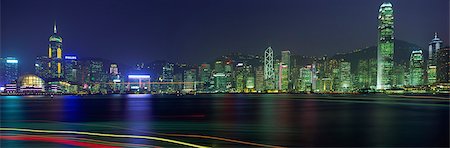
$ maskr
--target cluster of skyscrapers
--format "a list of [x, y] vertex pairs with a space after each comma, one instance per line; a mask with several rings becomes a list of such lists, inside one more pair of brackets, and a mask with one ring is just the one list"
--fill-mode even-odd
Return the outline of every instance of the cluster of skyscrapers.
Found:
[[212, 62], [193, 65], [157, 61], [150, 63], [140, 63], [132, 67], [122, 68], [119, 72], [119, 65], [100, 59], [80, 59], [76, 56], [70, 55], [63, 55], [62, 38], [58, 33], [55, 22], [53, 33], [49, 39], [48, 52], [47, 56], [37, 56], [35, 64], [35, 73], [19, 76], [19, 62], [16, 58], [8, 57], [0, 59], [0, 83], [3, 93], [35, 94], [46, 93], [94, 94], [121, 93], [258, 93], [340, 93], [397, 91], [406, 92], [441, 92], [448, 93], [450, 87], [449, 74], [449, 47], [443, 47], [442, 42], [436, 33], [429, 45], [428, 53], [421, 49], [415, 49], [411, 51], [408, 62], [396, 63], [394, 57], [395, 48], [394, 31], [394, 12], [391, 3], [384, 3], [380, 6], [378, 18], [378, 42], [376, 55], [371, 58], [357, 58], [352, 60], [334, 57], [310, 57], [297, 55], [289, 50], [283, 50], [276, 52], [270, 46], [260, 52], [264, 55], [244, 55], [239, 53], [223, 56]]

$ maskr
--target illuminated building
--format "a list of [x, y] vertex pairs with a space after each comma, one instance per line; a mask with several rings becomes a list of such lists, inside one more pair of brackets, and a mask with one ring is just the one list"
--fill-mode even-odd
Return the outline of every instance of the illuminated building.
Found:
[[211, 77], [211, 73], [210, 64], [208, 64], [204, 63], [199, 66], [199, 72], [198, 70], [199, 79], [198, 77], [199, 81], [200, 79], [201, 85], [198, 85], [200, 88], [197, 89], [204, 90], [204, 91], [207, 90], [209, 88]]
[[49, 71], [48, 68], [48, 63], [50, 62], [48, 57], [46, 56], [39, 56], [36, 58], [35, 65], [35, 74], [39, 77], [45, 79], [49, 79], [50, 77]]
[[340, 79], [339, 77], [340, 82], [339, 89], [337, 89], [341, 92], [350, 92], [352, 89], [352, 83], [351, 70], [351, 66], [350, 62], [348, 62], [342, 61], [341, 63], [340, 61], [339, 67]]
[[244, 91], [245, 83], [244, 73], [242, 72], [240, 72], [236, 74], [236, 79], [235, 77], [236, 83], [235, 81], [236, 87], [235, 86], [236, 92], [242, 92]]
[[122, 77], [119, 74], [118, 65], [114, 63], [111, 63], [109, 69], [108, 81], [113, 83], [110, 86], [110, 90], [116, 93], [119, 92], [123, 92], [124, 90]]
[[130, 92], [143, 92], [145, 93], [150, 91], [150, 86], [151, 88], [150, 81], [150, 75], [128, 75], [128, 85], [127, 90]]
[[339, 91], [341, 85], [340, 74], [340, 62], [334, 59], [329, 61], [330, 71], [329, 76], [331, 80], [331, 91]]
[[412, 86], [418, 86], [423, 85], [424, 82], [423, 81], [424, 72], [423, 68], [424, 64], [423, 55], [421, 50], [415, 50], [417, 51], [412, 51], [410, 58], [409, 73], [409, 85]]
[[374, 59], [363, 59], [359, 61], [357, 68], [357, 74], [356, 87], [360, 89], [366, 89], [371, 88], [369, 89], [374, 89], [376, 85], [377, 75], [376, 76], [377, 71], [376, 66], [377, 68], [377, 61]]
[[229, 59], [229, 61], [226, 61], [224, 67], [224, 72], [226, 76], [226, 86], [227, 90], [230, 90], [233, 86], [233, 78], [234, 80], [233, 73], [232, 63]]
[[100, 93], [104, 94], [108, 92], [107, 91], [108, 85], [105, 83], [107, 79], [107, 71], [106, 73], [103, 66], [103, 61], [98, 59], [88, 59], [83, 61], [79, 63], [81, 63], [81, 80], [83, 87], [82, 86], [83, 91], [87, 91], [92, 94], [96, 94]]
[[434, 38], [429, 44], [428, 60], [427, 65], [427, 84], [432, 84], [436, 82], [436, 72], [437, 68], [436, 66], [437, 62], [436, 59], [439, 55], [435, 53], [441, 48], [442, 41], [438, 37], [437, 33], [435, 33]]
[[64, 61], [64, 79], [69, 82], [73, 83], [77, 83], [80, 81], [78, 80], [80, 73], [80, 66], [77, 60], [77, 57], [75, 56], [65, 56]]
[[214, 75], [213, 73], [214, 81], [214, 85], [217, 92], [225, 92], [226, 90], [226, 77], [224, 73], [215, 73]]
[[[281, 51], [281, 62], [284, 63], [285, 66], [287, 66], [287, 75], [288, 83], [292, 82], [291, 81], [291, 67], [292, 69], [291, 60], [291, 52], [288, 50], [283, 50], [285, 51]], [[289, 84], [287, 86], [290, 90], [290, 84]]]
[[255, 78], [252, 76], [248, 76], [246, 79], [246, 84], [245, 85], [247, 90], [251, 90], [254, 89], [255, 85]]
[[184, 83], [183, 88], [183, 92], [190, 93], [188, 92], [196, 91], [196, 82], [195, 84], [196, 79], [195, 79], [196, 74], [196, 70], [195, 69], [191, 69], [189, 70], [185, 70], [184, 73], [184, 80], [183, 78]]
[[170, 63], [166, 63], [162, 68], [162, 74], [161, 81], [164, 82], [169, 82], [169, 83], [170, 84], [162, 84], [161, 87], [161, 89], [162, 91], [170, 93], [174, 91], [174, 85], [170, 83], [175, 82], [174, 81], [174, 64]]
[[275, 81], [274, 66], [274, 62], [273, 51], [271, 47], [270, 46], [265, 50], [264, 57], [264, 73], [265, 89], [267, 90], [271, 90], [275, 89]]
[[18, 67], [19, 62], [16, 58], [12, 57], [7, 57], [5, 58], [0, 58], [0, 86], [2, 86], [9, 83], [16, 83], [19, 73]]
[[440, 40], [436, 32], [434, 36], [434, 37], [430, 43], [429, 44], [428, 61], [429, 59], [428, 64], [434, 65], [436, 61], [435, 60], [437, 55], [436, 54], [437, 51], [441, 48], [441, 44], [444, 42]]
[[45, 81], [39, 77], [35, 75], [29, 74], [22, 76], [19, 79], [19, 83], [20, 92], [29, 93], [33, 93], [44, 92], [45, 90]]
[[264, 90], [264, 70], [263, 66], [258, 66], [255, 71], [255, 90], [259, 92], [265, 91]]
[[67, 93], [74, 94], [78, 92], [78, 85], [72, 85], [67, 82], [61, 81], [55, 81], [51, 82], [48, 82], [48, 85], [47, 92], [58, 93], [62, 93], [66, 94]]
[[217, 73], [224, 73], [224, 69], [222, 61], [219, 60], [215, 62], [214, 67], [214, 72]]
[[62, 38], [57, 32], [56, 24], [55, 22], [53, 30], [53, 34], [49, 37], [48, 54], [49, 62], [47, 66], [48, 66], [49, 74], [49, 79], [55, 80], [62, 79], [64, 75], [63, 71], [64, 73], [62, 62], [63, 62], [62, 55]]
[[119, 74], [118, 65], [114, 63], [110, 65], [109, 72], [110, 75], [115, 76]]
[[289, 77], [289, 72], [288, 65], [287, 65], [284, 63], [280, 63], [278, 67], [279, 68], [278, 73], [278, 89], [285, 92], [288, 91]]
[[235, 82], [235, 86], [236, 92], [243, 92], [245, 87], [245, 73], [244, 64], [242, 63], [238, 63], [236, 66], [235, 71], [236, 75]]
[[441, 48], [437, 51], [436, 58], [436, 63], [437, 69], [436, 73], [437, 77], [437, 82], [442, 83], [449, 83], [450, 81], [449, 76], [450, 78], [450, 68], [449, 70], [450, 64], [450, 47], [443, 47], [445, 48]]
[[394, 61], [393, 56], [394, 58], [394, 14], [393, 9], [391, 3], [384, 3], [380, 6], [378, 18], [379, 23], [378, 28], [378, 40], [377, 63], [377, 89], [382, 89], [380, 90], [389, 89], [392, 85], [392, 81]]
[[84, 81], [82, 82], [89, 83], [102, 82], [105, 80], [104, 77], [105, 73], [103, 67], [103, 61], [99, 60], [91, 59], [85, 61], [83, 66], [84, 70], [83, 70], [85, 74], [84, 75]]
[[312, 66], [311, 65], [307, 65], [307, 66], [300, 69], [300, 78], [301, 80], [300, 85], [298, 89], [301, 92], [308, 92], [312, 91], [312, 69], [311, 71]]

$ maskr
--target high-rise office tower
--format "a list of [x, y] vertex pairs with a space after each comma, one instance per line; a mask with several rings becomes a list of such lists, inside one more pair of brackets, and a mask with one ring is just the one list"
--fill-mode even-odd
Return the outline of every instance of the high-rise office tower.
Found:
[[410, 58], [409, 73], [409, 85], [414, 86], [418, 86], [423, 85], [423, 72], [424, 74], [423, 65], [423, 55], [421, 50], [414, 50], [416, 51], [412, 51]]
[[[163, 66], [162, 70], [163, 69], [162, 73], [162, 77], [161, 77], [163, 82], [170, 82], [168, 83], [174, 82], [174, 64], [170, 63], [167, 63]], [[161, 85], [161, 87], [162, 91], [169, 92], [173, 91], [174, 89], [174, 85], [172, 84], [163, 84], [165, 85]]]
[[351, 68], [351, 64], [350, 62], [342, 61], [339, 65], [339, 74], [340, 85], [338, 90], [341, 92], [350, 92], [352, 89], [352, 85]]
[[436, 72], [437, 65], [436, 67], [437, 62], [436, 59], [438, 55], [436, 54], [437, 52], [441, 47], [442, 41], [438, 37], [437, 33], [435, 33], [434, 37], [430, 43], [429, 44], [428, 60], [427, 65], [427, 84], [432, 84], [436, 82]]
[[211, 76], [211, 71], [210, 64], [208, 64], [204, 63], [199, 66], [198, 75], [198, 79], [200, 82], [200, 84], [198, 86], [200, 90], [204, 90], [203, 91], [208, 89], [210, 84]]
[[255, 90], [259, 92], [263, 91], [264, 89], [264, 70], [263, 66], [258, 66], [255, 71]]
[[236, 92], [243, 92], [245, 87], [245, 68], [243, 63], [239, 63], [236, 65], [235, 72], [235, 86]]
[[431, 64], [435, 64], [435, 60], [437, 55], [436, 54], [437, 51], [441, 48], [441, 44], [444, 42], [440, 40], [437, 33], [435, 33], [434, 37], [430, 43], [429, 44], [428, 61], [429, 59], [428, 63]]
[[196, 69], [188, 69], [190, 70], [185, 70], [184, 72], [184, 76], [183, 80], [184, 82], [183, 87], [183, 91], [186, 92], [191, 92], [196, 90], [196, 86], [195, 79]]
[[288, 50], [283, 50], [285, 51], [281, 51], [281, 62], [285, 64], [287, 67], [287, 73], [288, 85], [288, 89], [290, 89], [291, 77], [291, 69], [293, 66], [291, 64], [291, 52]]
[[271, 47], [270, 46], [265, 50], [264, 59], [264, 78], [266, 90], [273, 90], [275, 87], [275, 81], [274, 66], [274, 62], [273, 51]]
[[9, 83], [17, 83], [18, 78], [19, 74], [18, 67], [19, 62], [16, 58], [12, 57], [8, 57], [4, 58], [0, 58], [0, 86], [2, 86]]
[[80, 70], [80, 66], [77, 60], [77, 57], [75, 56], [65, 56], [64, 59], [64, 74], [65, 74], [64, 78], [66, 81], [73, 82], [78, 82], [78, 79]]
[[63, 72], [63, 68], [62, 61], [63, 63], [62, 54], [62, 37], [60, 36], [59, 35], [57, 31], [56, 22], [53, 27], [53, 34], [49, 37], [48, 54], [49, 61], [48, 66], [48, 68], [50, 76], [49, 78], [53, 80], [57, 80], [62, 79], [64, 74]]
[[379, 25], [378, 26], [378, 40], [377, 63], [377, 89], [389, 89], [392, 85], [392, 80], [394, 60], [393, 58], [394, 56], [394, 12], [391, 3], [385, 3], [380, 6], [378, 18]]
[[301, 81], [299, 85], [298, 91], [303, 92], [308, 92], [312, 91], [312, 65], [308, 65], [299, 69], [300, 77]]
[[103, 66], [104, 66], [103, 61], [95, 59], [91, 59], [83, 61], [82, 67], [81, 81], [85, 83], [91, 84], [92, 83], [102, 82], [105, 81], [105, 76], [106, 72], [104, 71]]
[[47, 56], [39, 56], [36, 58], [35, 65], [35, 74], [39, 77], [44, 79], [48, 79], [50, 78], [49, 71], [48, 67], [50, 60]]
[[437, 82], [442, 83], [449, 83], [450, 81], [449, 76], [450, 78], [450, 68], [449, 70], [450, 64], [450, 47], [443, 47], [445, 48], [440, 48], [437, 52], [436, 56], [437, 74]]
[[279, 67], [278, 74], [278, 89], [285, 92], [288, 91], [289, 77], [289, 72], [288, 65], [283, 63], [280, 63], [278, 69]]

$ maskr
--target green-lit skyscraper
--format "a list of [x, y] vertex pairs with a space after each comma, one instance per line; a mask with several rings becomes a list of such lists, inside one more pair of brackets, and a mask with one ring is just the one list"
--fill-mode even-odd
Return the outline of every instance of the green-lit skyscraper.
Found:
[[409, 85], [414, 86], [424, 85], [423, 84], [423, 77], [424, 73], [423, 64], [424, 63], [422, 51], [420, 50], [415, 50], [417, 51], [412, 51], [410, 58], [410, 62], [409, 69], [410, 70], [409, 77]]
[[387, 1], [380, 6], [378, 19], [379, 23], [378, 28], [378, 41], [377, 64], [377, 89], [389, 89], [392, 85], [392, 80], [394, 60], [393, 61], [394, 51], [394, 14], [392, 4]]

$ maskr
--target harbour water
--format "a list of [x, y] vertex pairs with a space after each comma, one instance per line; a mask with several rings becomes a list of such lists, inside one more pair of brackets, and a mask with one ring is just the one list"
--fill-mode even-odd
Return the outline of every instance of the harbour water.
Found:
[[[120, 135], [134, 135], [165, 138], [203, 146], [224, 147], [265, 147], [278, 146], [287, 147], [310, 146], [328, 146], [347, 147], [374, 146], [385, 147], [389, 146], [402, 147], [420, 146], [449, 147], [449, 99], [444, 99], [381, 95], [336, 95], [252, 94], [248, 95], [232, 94], [212, 94], [210, 95], [190, 95], [184, 96], [162, 95], [55, 96], [51, 98], [47, 96], [0, 96], [1, 122], [1, 128], [52, 130], [50, 131], [70, 131], [100, 133]], [[171, 142], [141, 138], [119, 138], [68, 133], [51, 133], [10, 130], [1, 130], [2, 136], [33, 135], [61, 137], [72, 140], [89, 139], [94, 139], [103, 141], [116, 142], [116, 146], [154, 146], [177, 147], [182, 145]], [[0, 143], [2, 147], [34, 147], [38, 146], [49, 147], [65, 145], [60, 143], [40, 141], [13, 140], [3, 138]]]

